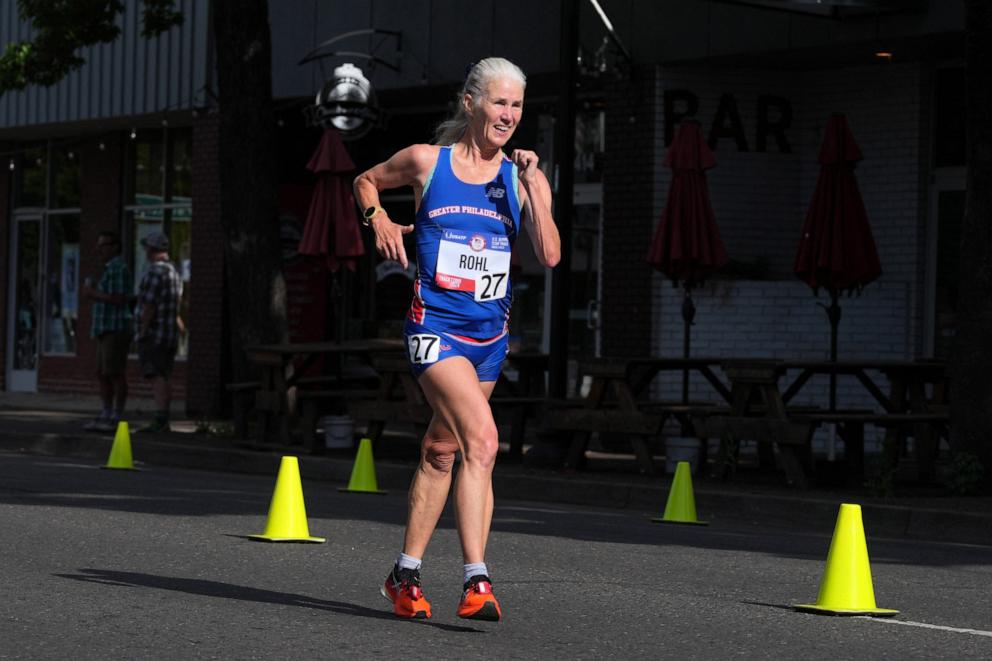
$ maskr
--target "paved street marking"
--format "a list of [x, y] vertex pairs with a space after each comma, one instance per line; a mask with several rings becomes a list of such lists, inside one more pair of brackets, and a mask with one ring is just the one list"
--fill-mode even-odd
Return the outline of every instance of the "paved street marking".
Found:
[[952, 627], [918, 622], [889, 619], [884, 619], [862, 616], [858, 619], [864, 619], [880, 623], [900, 625], [939, 630], [944, 631], [974, 635], [992, 638], [992, 631], [977, 630], [973, 629]]

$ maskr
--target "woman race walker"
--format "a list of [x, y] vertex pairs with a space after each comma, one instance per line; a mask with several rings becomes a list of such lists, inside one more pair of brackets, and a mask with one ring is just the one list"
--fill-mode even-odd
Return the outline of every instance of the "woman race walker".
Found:
[[[558, 264], [561, 243], [551, 212], [551, 189], [534, 152], [517, 149], [508, 154], [503, 150], [521, 120], [526, 77], [516, 65], [502, 58], [488, 58], [474, 65], [468, 73], [454, 116], [439, 126], [434, 144], [411, 145], [357, 177], [354, 188], [366, 222], [373, 229], [378, 254], [407, 266], [403, 235], [415, 233], [418, 273], [404, 331], [411, 367], [434, 414], [423, 441], [421, 459], [410, 489], [408, 517], [403, 549], [383, 586], [381, 593], [391, 601], [397, 617], [431, 617], [431, 608], [421, 588], [420, 564], [448, 497], [456, 451], [461, 453], [461, 464], [454, 482], [455, 515], [464, 559], [464, 590], [457, 615], [468, 619], [499, 620], [501, 612], [484, 559], [493, 511], [492, 472], [498, 449], [498, 431], [488, 402], [506, 356], [509, 311], [512, 298], [510, 278], [511, 251], [524, 219], [537, 259], [548, 268]], [[396, 225], [380, 205], [380, 191], [412, 185], [417, 207], [415, 225]]]

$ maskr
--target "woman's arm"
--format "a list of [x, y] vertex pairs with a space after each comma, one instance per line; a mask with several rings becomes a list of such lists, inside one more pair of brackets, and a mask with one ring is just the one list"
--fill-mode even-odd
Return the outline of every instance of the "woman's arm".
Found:
[[526, 213], [527, 231], [539, 261], [543, 266], [553, 268], [560, 260], [560, 236], [552, 215], [551, 208], [552, 197], [549, 182], [543, 172], [537, 167], [538, 157], [533, 151], [514, 150], [512, 159], [517, 165], [524, 196], [521, 202], [522, 212]]
[[[414, 145], [396, 153], [388, 160], [375, 166], [358, 176], [354, 182], [354, 193], [359, 206], [363, 210], [373, 207], [380, 208], [379, 192], [385, 190], [409, 185], [422, 190], [427, 176], [436, 159], [438, 148], [430, 145]], [[374, 231], [376, 248], [380, 255], [387, 259], [398, 261], [405, 269], [408, 265], [408, 261], [403, 243], [403, 236], [413, 231], [413, 225], [400, 225], [391, 221], [386, 210], [381, 210], [368, 222]]]

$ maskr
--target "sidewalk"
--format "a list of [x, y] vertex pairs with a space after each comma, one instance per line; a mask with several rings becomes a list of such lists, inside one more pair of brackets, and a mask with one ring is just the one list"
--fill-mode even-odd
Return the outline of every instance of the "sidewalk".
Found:
[[[695, 491], [699, 516], [717, 529], [722, 522], [830, 536], [840, 502], [861, 503], [870, 537], [889, 537], [992, 545], [992, 498], [958, 498], [941, 496], [937, 490], [889, 499], [870, 498], [859, 492], [815, 489], [805, 492], [772, 485], [756, 485], [743, 478], [731, 484], [697, 479]], [[657, 517], [663, 511], [671, 479], [616, 472], [565, 472], [500, 463], [495, 472], [494, 489], [500, 498], [629, 509]], [[0, 452], [14, 452], [105, 460], [113, 437], [84, 432], [81, 425], [93, 415], [97, 399], [68, 395], [0, 393]], [[196, 421], [180, 420], [173, 424], [176, 433], [152, 436], [137, 434], [131, 437], [135, 460], [150, 465], [276, 475], [281, 453], [238, 448], [235, 440], [197, 432]], [[303, 457], [301, 468], [304, 479], [347, 484], [353, 460], [350, 453]], [[415, 462], [415, 454], [410, 447], [410, 459], [387, 457], [376, 462], [380, 488], [403, 493], [408, 488]], [[150, 402], [138, 400], [128, 407], [129, 418], [135, 427], [154, 410]]]

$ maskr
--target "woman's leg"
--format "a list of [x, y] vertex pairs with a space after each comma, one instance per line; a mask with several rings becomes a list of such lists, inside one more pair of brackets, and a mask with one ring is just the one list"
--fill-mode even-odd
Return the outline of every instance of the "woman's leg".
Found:
[[493, 501], [491, 477], [498, 449], [498, 434], [488, 399], [495, 382], [480, 383], [474, 367], [465, 358], [453, 357], [435, 364], [420, 377], [420, 383], [426, 397], [434, 412], [434, 417], [454, 438], [462, 454], [462, 463], [455, 484], [455, 512], [465, 563], [484, 563], [485, 548], [491, 522]]
[[[411, 557], [422, 558], [446, 503], [451, 483], [451, 473], [459, 444], [454, 432], [439, 416], [434, 415], [422, 442], [421, 459], [411, 485], [408, 500], [408, 515], [403, 552]], [[490, 487], [485, 520], [486, 537], [492, 517], [493, 499]], [[488, 401], [496, 382], [484, 382], [479, 385], [484, 396]], [[487, 540], [484, 535], [482, 545], [484, 551]]]

